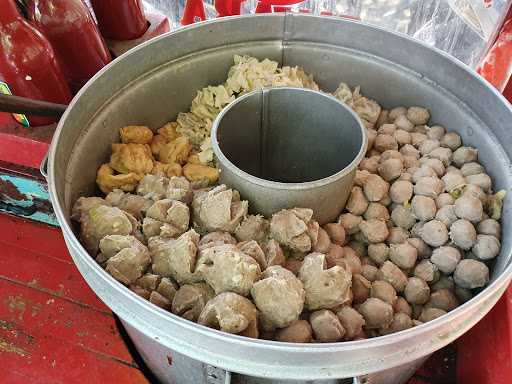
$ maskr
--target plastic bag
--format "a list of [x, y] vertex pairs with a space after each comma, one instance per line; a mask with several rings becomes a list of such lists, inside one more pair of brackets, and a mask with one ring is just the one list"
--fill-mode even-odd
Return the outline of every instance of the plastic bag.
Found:
[[147, 7], [164, 13], [169, 16], [175, 28], [194, 22], [212, 18], [222, 15], [288, 11], [310, 13], [320, 15], [333, 15], [349, 17], [413, 36], [452, 55], [472, 67], [476, 67], [494, 40], [507, 12], [512, 0], [316, 0], [299, 1], [295, 0], [145, 0]]

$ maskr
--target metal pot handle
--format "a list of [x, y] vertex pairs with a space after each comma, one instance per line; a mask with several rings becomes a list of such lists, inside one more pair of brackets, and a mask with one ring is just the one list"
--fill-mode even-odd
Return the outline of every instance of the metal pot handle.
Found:
[[49, 152], [47, 152], [42, 161], [40, 165], [40, 172], [43, 177], [48, 181], [48, 164]]

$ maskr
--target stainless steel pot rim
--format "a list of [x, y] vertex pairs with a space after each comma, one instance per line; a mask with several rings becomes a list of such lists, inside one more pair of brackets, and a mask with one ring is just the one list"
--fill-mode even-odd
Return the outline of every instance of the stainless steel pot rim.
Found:
[[293, 87], [278, 87], [279, 89], [294, 90], [299, 90], [306, 93], [313, 93], [318, 94], [339, 104], [357, 121], [361, 132], [362, 138], [361, 148], [354, 159], [349, 164], [339, 171], [327, 177], [309, 182], [295, 183], [286, 183], [266, 180], [252, 175], [244, 171], [231, 162], [224, 154], [220, 147], [217, 136], [218, 129], [220, 121], [231, 107], [241, 102], [255, 94], [266, 92], [272, 88], [266, 88], [249, 92], [241, 96], [222, 109], [215, 119], [212, 124], [211, 133], [212, 148], [215, 154], [224, 164], [228, 165], [235, 174], [253, 183], [269, 189], [280, 190], [297, 190], [310, 189], [323, 186], [341, 178], [353, 171], [363, 159], [365, 155], [368, 143], [368, 138], [364, 124], [356, 113], [344, 103], [328, 93], [308, 89]]
[[[58, 124], [50, 150], [49, 161], [49, 177], [48, 184], [51, 201], [54, 206], [56, 215], [69, 245], [76, 250], [91, 271], [109, 284], [117, 293], [129, 298], [140, 306], [139, 307], [171, 322], [177, 326], [190, 329], [209, 337], [230, 342], [234, 344], [248, 344], [254, 348], [266, 347], [281, 352], [302, 352], [306, 353], [363, 349], [372, 346], [393, 344], [412, 336], [420, 336], [431, 331], [441, 323], [458, 318], [467, 310], [479, 306], [479, 297], [486, 293], [498, 292], [502, 286], [510, 282], [512, 275], [512, 262], [507, 266], [499, 276], [477, 295], [470, 300], [444, 316], [410, 329], [393, 334], [370, 339], [337, 343], [313, 344], [292, 344], [253, 339], [229, 334], [199, 325], [181, 318], [161, 309], [132, 293], [129, 289], [118, 282], [99, 266], [83, 247], [74, 233], [66, 218], [57, 198], [55, 182], [53, 178], [58, 139], [62, 133], [63, 125], [78, 99], [85, 91], [85, 86], [74, 98]], [[257, 17], [272, 17], [277, 19], [289, 17], [328, 19], [339, 19], [334, 16], [318, 16], [302, 14], [284, 13], [286, 14], [270, 14], [235, 16], [226, 17], [221, 19], [207, 21], [200, 24], [189, 26], [152, 39], [133, 50], [138, 50], [142, 49], [153, 41], [163, 39], [170, 35], [184, 33], [210, 23], [228, 23], [231, 19]], [[463, 71], [476, 75], [470, 68], [448, 54], [406, 35], [390, 31], [383, 28], [360, 22], [346, 19], [344, 23], [359, 24], [382, 33], [394, 35], [400, 39], [411, 41], [444, 57]], [[474, 79], [490, 90], [494, 95], [505, 104], [512, 115], [512, 107], [503, 96], [478, 74]], [[119, 61], [123, 60], [129, 51], [113, 61], [94, 76], [88, 83], [95, 81]], [[510, 261], [511, 253], [497, 257], [505, 257]], [[143, 320], [134, 310], [133, 315]], [[72, 237], [66, 236], [66, 233], [73, 233]], [[130, 319], [125, 320], [131, 323]]]

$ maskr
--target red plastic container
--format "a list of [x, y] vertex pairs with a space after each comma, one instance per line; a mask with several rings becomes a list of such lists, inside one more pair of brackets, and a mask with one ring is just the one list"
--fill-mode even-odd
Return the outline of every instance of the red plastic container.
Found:
[[[21, 16], [14, 0], [2, 0], [0, 10], [0, 78], [6, 81], [14, 95], [65, 104], [69, 103], [72, 96], [61, 68], [51, 45], [47, 39]], [[46, 125], [55, 122], [55, 119], [42, 117], [29, 116], [29, 120], [32, 126]]]
[[91, 77], [112, 60], [107, 47], [88, 8], [81, 0], [26, 0], [29, 20], [35, 26], [48, 38], [54, 48], [59, 60], [62, 64], [64, 71], [73, 91], [80, 89]]
[[144, 13], [142, 0], [91, 0], [94, 12], [98, 21], [98, 25], [103, 36], [109, 39], [121, 41], [137, 39], [143, 35], [148, 28], [148, 23]]

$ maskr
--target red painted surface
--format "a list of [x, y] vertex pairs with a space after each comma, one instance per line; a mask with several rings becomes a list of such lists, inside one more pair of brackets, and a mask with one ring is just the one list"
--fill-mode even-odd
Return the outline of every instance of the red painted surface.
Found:
[[64, 384], [103, 383], [144, 384], [148, 382], [135, 363], [119, 332], [112, 313], [89, 288], [72, 262], [58, 229], [0, 214], [0, 365], [2, 369], [0, 383], [28, 384], [43, 383], [60, 383]]
[[507, 384], [512, 382], [512, 285], [497, 304], [484, 319], [458, 340], [457, 375], [459, 383], [468, 384]]
[[[13, 94], [20, 96], [63, 104], [67, 104], [71, 99], [71, 94], [61, 68], [54, 51], [48, 40], [21, 16], [14, 0], [3, 0], [0, 15], [0, 78], [7, 82]], [[52, 123], [55, 119], [39, 117], [28, 117], [34, 127]]]

